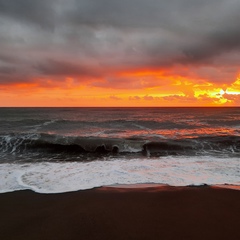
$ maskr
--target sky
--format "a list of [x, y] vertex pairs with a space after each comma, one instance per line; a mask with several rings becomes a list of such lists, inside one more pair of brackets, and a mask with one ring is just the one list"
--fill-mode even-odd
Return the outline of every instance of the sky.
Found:
[[81, 107], [98, 106], [160, 106], [240, 106], [240, 0], [232, 0], [106, 0], [0, 0], [0, 106], [77, 106]]

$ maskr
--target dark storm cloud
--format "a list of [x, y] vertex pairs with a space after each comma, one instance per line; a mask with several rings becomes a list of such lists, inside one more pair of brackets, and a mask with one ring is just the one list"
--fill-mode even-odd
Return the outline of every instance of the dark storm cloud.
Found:
[[35, 69], [41, 73], [39, 74], [50, 76], [80, 76], [78, 77], [84, 76], [88, 76], [97, 77], [101, 76], [100, 69], [96, 69], [93, 72], [93, 68], [79, 64], [65, 61], [61, 60], [57, 60], [49, 59], [51, 60], [46, 60], [45, 62], [38, 64], [34, 66]]
[[16, 62], [16, 61], [15, 57], [10, 55], [11, 54], [4, 54], [0, 53], [0, 62], [7, 63], [12, 63]]
[[16, 20], [17, 21], [23, 21], [26, 23], [35, 24], [39, 25], [44, 28], [47, 27], [45, 28], [53, 27], [53, 24], [55, 12], [53, 7], [54, 0], [4, 0], [0, 0], [0, 15], [10, 18], [12, 18]]
[[[198, 1], [182, 0], [146, 0], [123, 0], [119, 1], [105, 0], [100, 1], [96, 0], [89, 1], [76, 1], [76, 11], [72, 15], [72, 20], [79, 24], [84, 24], [97, 27], [106, 26], [113, 26], [121, 29], [136, 28], [140, 31], [151, 28], [156, 32], [160, 28], [172, 33], [172, 36], [166, 37], [163, 35], [155, 36], [147, 42], [143, 39], [138, 39], [143, 42], [140, 46], [146, 58], [144, 59], [153, 65], [160, 66], [169, 65], [177, 63], [188, 64], [209, 63], [213, 57], [217, 57], [224, 52], [240, 48], [240, 30], [239, 26], [240, 18], [240, 2], [233, 0], [209, 0]], [[164, 50], [172, 47], [176, 50], [173, 52]]]
[[[220, 56], [222, 54], [226, 52], [237, 50], [238, 52], [240, 49], [240, 29], [238, 28], [237, 28], [232, 30], [226, 29], [226, 31], [219, 29], [205, 36], [205, 37], [201, 43], [194, 45], [186, 46], [182, 51], [183, 55], [179, 57], [179, 60], [184, 63], [190, 63], [188, 64], [209, 62], [214, 57]], [[240, 17], [239, 20], [235, 19], [237, 20], [235, 21], [240, 21]]]
[[3, 67], [5, 66], [1, 67], [0, 65], [0, 74], [11, 74], [15, 72], [15, 68], [11, 67]]
[[14, 70], [10, 73], [9, 71], [8, 73], [4, 72], [0, 72], [0, 86], [3, 85], [3, 86], [6, 85], [18, 84], [25, 83], [32, 83], [34, 80], [31, 75], [22, 73], [22, 72], [15, 70], [17, 69], [12, 69]]
[[[1, 76], [14, 82], [14, 76], [20, 75], [29, 78], [39, 76], [46, 76], [63, 77], [67, 75], [92, 76], [100, 77], [105, 71], [107, 80], [108, 72], [126, 71], [144, 68], [159, 68], [172, 67], [176, 65], [185, 65], [189, 67], [204, 66], [231, 67], [231, 76], [239, 69], [240, 53], [240, 0], [204, 0], [198, 1], [186, 0], [78, 0], [0, 0], [0, 66]], [[134, 78], [129, 86], [139, 86]], [[114, 81], [123, 81], [117, 77], [113, 77]], [[210, 76], [215, 81], [219, 81], [216, 77]], [[5, 76], [13, 74], [10, 78]], [[95, 85], [101, 84], [97, 81]]]
[[204, 0], [200, 1], [184, 0], [142, 0], [120, 0], [122, 1], [114, 0], [82, 0], [78, 1], [75, 1], [75, 12], [71, 13], [72, 18], [78, 23], [82, 24], [103, 25], [107, 25], [121, 27], [135, 27], [140, 28], [147, 27], [145, 28], [153, 27], [157, 28], [165, 26], [167, 28], [176, 26], [184, 28], [189, 25], [188, 20], [196, 21], [202, 18], [211, 18], [210, 12], [215, 9], [219, 9], [219, 6], [226, 1], [220, 0], [209, 0], [211, 1]]

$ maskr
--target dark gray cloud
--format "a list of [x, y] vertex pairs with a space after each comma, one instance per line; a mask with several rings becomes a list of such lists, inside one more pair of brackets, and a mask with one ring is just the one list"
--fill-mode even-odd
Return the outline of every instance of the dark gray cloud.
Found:
[[16, 71], [16, 69], [15, 69], [10, 73], [12, 74], [4, 72], [0, 72], [0, 86], [3, 85], [19, 84], [24, 83], [31, 83], [36, 81], [34, 80], [32, 75], [23, 73], [20, 71]]
[[231, 10], [235, 5], [236, 1], [230, 0], [231, 1], [221, 0], [204, 0], [200, 1], [184, 0], [147, 0], [149, 1], [141, 0], [120, 0], [122, 1], [114, 0], [82, 0], [78, 1], [75, 1], [74, 9], [71, 13], [71, 17], [79, 24], [106, 25], [121, 27], [126, 27], [147, 28], [151, 27], [155, 28], [164, 27], [169, 28], [177, 31], [176, 27], [181, 27], [181, 29], [187, 28], [191, 28], [191, 25], [201, 25], [208, 23], [213, 24], [217, 17], [221, 16], [222, 12], [226, 12], [226, 8]]
[[[214, 71], [209, 72], [209, 79], [215, 82], [228, 81], [228, 77], [232, 77], [239, 70], [240, 52], [240, 0], [203, 0], [199, 1], [185, 0], [71, 0], [0, 0], [0, 76], [8, 81], [14, 81], [14, 75], [28, 76], [25, 79], [43, 76], [63, 77], [67, 75], [76, 76], [102, 77], [105, 73], [106, 87], [116, 81], [121, 81], [125, 83], [121, 78], [112, 76], [115, 72], [136, 70], [144, 68], [149, 69], [173, 68], [180, 65], [185, 65], [196, 74], [203, 75], [207, 79], [207, 71], [200, 72], [206, 66], [225, 70], [224, 79], [220, 79], [218, 74], [214, 76]], [[141, 85], [135, 78], [129, 86], [137, 87]], [[94, 84], [104, 87], [104, 83], [98, 81]], [[196, 71], [197, 66], [200, 70]]]
[[59, 2], [61, 1], [47, 0], [39, 0], [41, 1], [35, 0], [0, 0], [0, 15], [4, 16], [8, 18], [11, 18], [17, 21], [22, 21], [29, 24], [35, 24], [39, 25], [44, 28], [54, 27], [53, 26], [55, 13], [54, 6], [54, 2]]
[[77, 77], [85, 76], [100, 77], [101, 75], [100, 73], [101, 69], [94, 69], [93, 67], [85, 66], [76, 63], [64, 61], [65, 60], [56, 60], [50, 59], [45, 61], [34, 66], [34, 67], [41, 75], [52, 76], [68, 76], [66, 77], [75, 76], [79, 76]]
[[[143, 0], [124, 0], [120, 1], [104, 0], [101, 1], [97, 0], [87, 1], [76, 1], [76, 11], [71, 12], [72, 20], [80, 25], [83, 24], [96, 27], [113, 26], [122, 29], [132, 29], [139, 32], [151, 29], [155, 33], [150, 40], [145, 36], [140, 37], [135, 42], [146, 56], [146, 61], [153, 65], [162, 66], [177, 63], [188, 64], [203, 63], [201, 62], [209, 63], [209, 60], [227, 51], [236, 49], [239, 50], [240, 46], [240, 29], [238, 24], [240, 21], [240, 2], [233, 0], [228, 1], [224, 0], [197, 1], [183, 0], [151, 0], [147, 1]], [[167, 31], [165, 33], [159, 29]], [[148, 63], [143, 61], [143, 65]]]
[[0, 66], [0, 74], [12, 74], [17, 70], [15, 68], [11, 67], [6, 67], [2, 66], [1, 68]]

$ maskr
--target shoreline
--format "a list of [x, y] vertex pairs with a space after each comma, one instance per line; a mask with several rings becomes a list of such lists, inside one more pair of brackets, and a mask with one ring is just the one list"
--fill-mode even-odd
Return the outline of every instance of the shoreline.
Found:
[[240, 193], [237, 189], [223, 188], [217, 185], [213, 186], [202, 185], [198, 186], [174, 187], [166, 185], [144, 185], [140, 186], [134, 185], [130, 188], [123, 185], [117, 187], [109, 186], [73, 192], [48, 194], [42, 194], [34, 192], [30, 190], [24, 190], [0, 194], [0, 208], [1, 214], [0, 223], [1, 227], [0, 238], [5, 240], [12, 239], [26, 240], [31, 239], [57, 240], [78, 239], [90, 240], [101, 239], [112, 239], [116, 240], [141, 239], [151, 240], [160, 239], [168, 240], [169, 239], [229, 239], [234, 240], [240, 239], [239, 224], [240, 226]]
[[30, 191], [34, 193], [41, 194], [51, 195], [52, 194], [65, 194], [77, 192], [100, 189], [101, 190], [110, 190], [125, 189], [130, 191], [136, 189], [141, 189], [156, 188], [160, 190], [162, 189], [173, 188], [177, 189], [178, 188], [185, 188], [192, 187], [199, 188], [203, 187], [218, 188], [229, 189], [236, 190], [240, 191], [240, 185], [230, 184], [220, 184], [208, 185], [210, 184], [191, 185], [177, 186], [173, 185], [158, 183], [137, 183], [133, 184], [114, 184], [110, 185], [98, 186], [91, 188], [82, 189], [74, 190], [59, 192], [39, 192], [29, 188], [24, 189], [12, 190], [8, 191], [6, 190], [1, 192], [1, 190], [0, 189], [0, 194], [10, 193], [17, 192], [26, 191]]
[[197, 187], [195, 188], [202, 187], [221, 188], [227, 189], [240, 190], [240, 185], [224, 184], [218, 184], [210, 185], [206, 184], [196, 185], [178, 186], [174, 186], [166, 184], [152, 183], [138, 183], [136, 184], [120, 184], [108, 185], [99, 187], [99, 188], [106, 189], [112, 188], [115, 189], [136, 189], [155, 188], [161, 189], [162, 188], [178, 188]]

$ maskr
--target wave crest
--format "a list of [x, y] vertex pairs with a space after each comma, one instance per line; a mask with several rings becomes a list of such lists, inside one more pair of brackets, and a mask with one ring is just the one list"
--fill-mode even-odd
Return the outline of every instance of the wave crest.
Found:
[[234, 136], [223, 136], [179, 139], [164, 139], [160, 141], [154, 142], [148, 140], [136, 138], [137, 139], [131, 138], [127, 139], [86, 137], [64, 136], [48, 134], [10, 134], [12, 135], [0, 136], [0, 153], [18, 154], [33, 153], [42, 153], [46, 154], [50, 153], [81, 154], [93, 153], [108, 154], [114, 154], [118, 153], [123, 154], [132, 153], [130, 154], [140, 153], [146, 156], [179, 155], [196, 155], [213, 152], [216, 153], [229, 153], [240, 154], [240, 137]]

